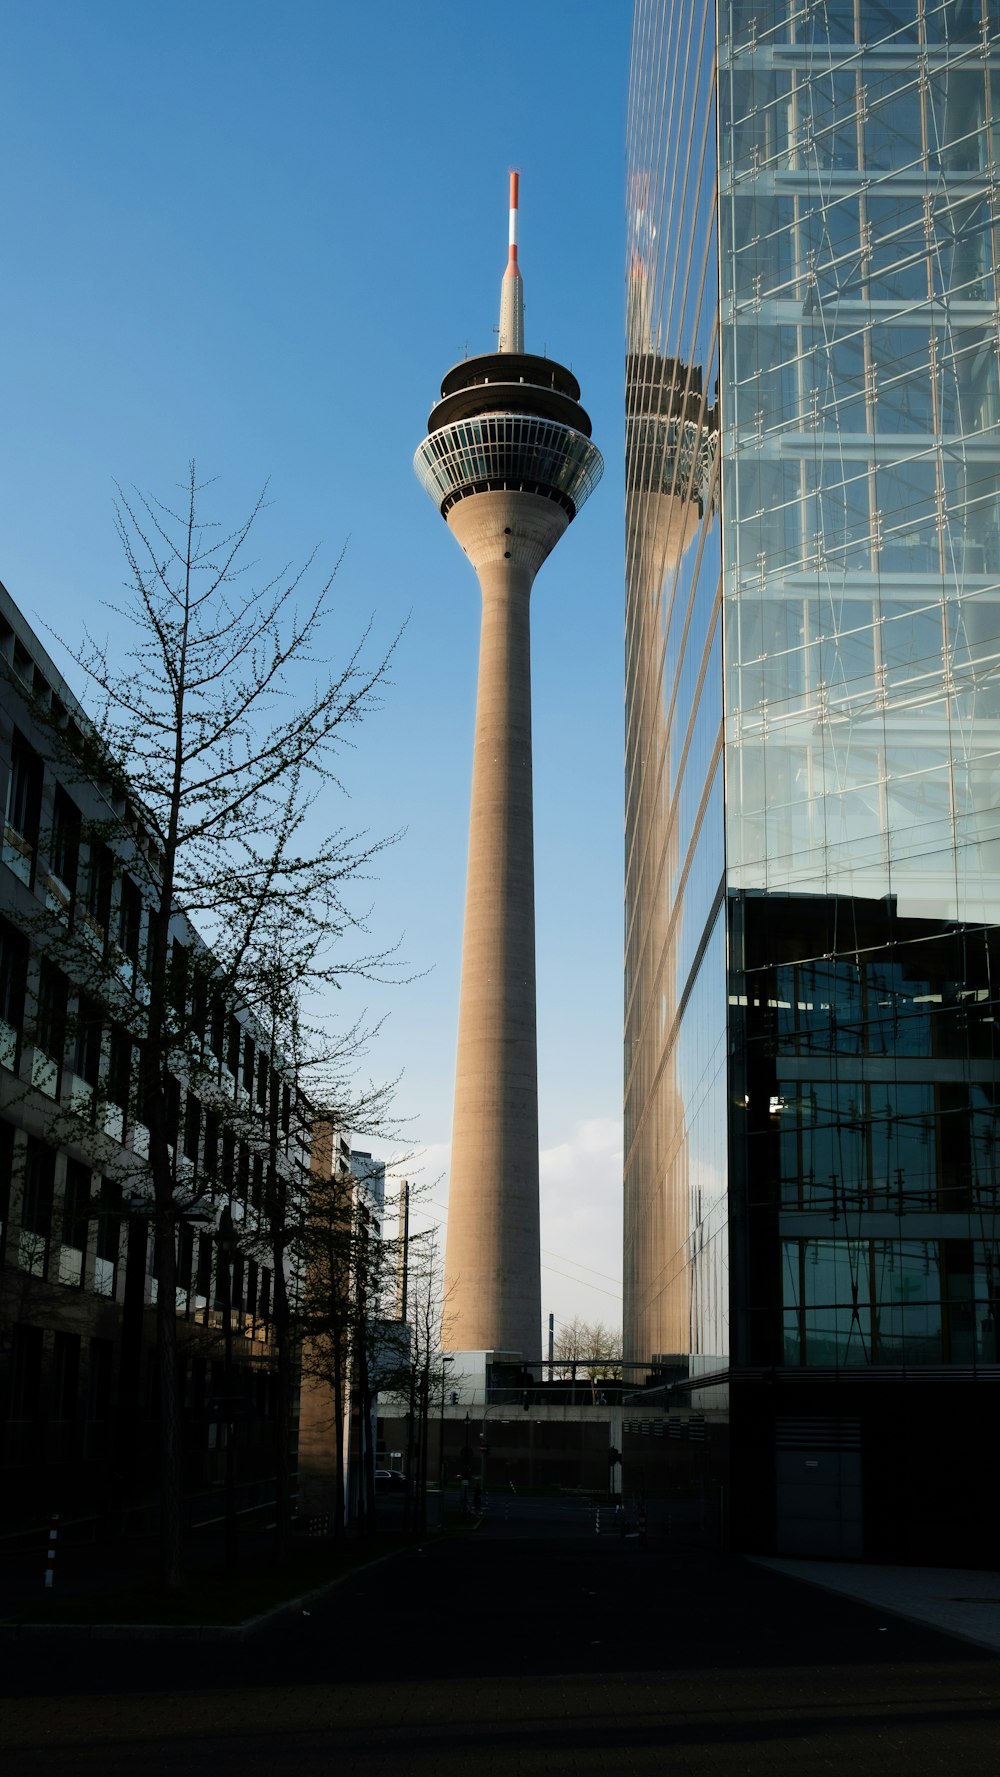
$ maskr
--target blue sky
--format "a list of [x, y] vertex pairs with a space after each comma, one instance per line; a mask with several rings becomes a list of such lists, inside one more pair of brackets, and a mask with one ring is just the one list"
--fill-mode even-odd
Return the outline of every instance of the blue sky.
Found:
[[620, 1248], [622, 749], [622, 434], [623, 156], [630, 17], [626, 0], [517, 0], [505, 7], [389, 0], [370, 7], [254, 0], [180, 0], [159, 8], [109, 0], [16, 0], [5, 12], [4, 274], [0, 282], [0, 576], [77, 688], [83, 685], [44, 626], [73, 643], [123, 579], [112, 509], [114, 480], [168, 496], [196, 457], [219, 518], [240, 517], [268, 477], [271, 503], [256, 544], [262, 572], [315, 546], [330, 565], [350, 538], [337, 585], [330, 653], [344, 653], [373, 613], [375, 644], [387, 643], [407, 617], [386, 699], [342, 764], [348, 802], [330, 799], [328, 823], [405, 833], [358, 895], [378, 945], [396, 940], [419, 981], [336, 996], [331, 1015], [387, 1016], [369, 1062], [378, 1078], [403, 1074], [397, 1100], [431, 1186], [427, 1214], [440, 1219], [446, 1195], [478, 632], [478, 592], [468, 564], [412, 475], [411, 460], [444, 371], [465, 353], [492, 349], [506, 245], [507, 169], [520, 167], [527, 344], [573, 366], [607, 464], [603, 483], [540, 575], [532, 603], [544, 1312], [617, 1322]]

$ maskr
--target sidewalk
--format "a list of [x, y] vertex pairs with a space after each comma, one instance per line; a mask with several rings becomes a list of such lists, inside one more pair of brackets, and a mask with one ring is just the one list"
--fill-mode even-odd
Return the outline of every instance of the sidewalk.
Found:
[[856, 1599], [887, 1614], [919, 1625], [940, 1630], [1000, 1654], [1000, 1573], [962, 1569], [882, 1566], [777, 1557], [747, 1557], [755, 1564], [825, 1590]]

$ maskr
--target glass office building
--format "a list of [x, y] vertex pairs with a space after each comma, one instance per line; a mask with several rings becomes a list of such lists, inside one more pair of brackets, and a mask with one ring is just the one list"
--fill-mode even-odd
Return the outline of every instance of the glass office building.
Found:
[[984, 0], [636, 0], [629, 120], [625, 1353], [706, 1390], [724, 1378], [731, 1413], [733, 1534], [740, 1545], [919, 1560], [1000, 1554], [986, 1453], [998, 1383], [997, 1018], [1000, 906], [1000, 3]]

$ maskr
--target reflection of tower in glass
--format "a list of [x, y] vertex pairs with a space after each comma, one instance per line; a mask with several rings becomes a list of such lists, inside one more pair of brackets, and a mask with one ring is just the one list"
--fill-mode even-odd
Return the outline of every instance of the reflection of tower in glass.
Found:
[[574, 376], [559, 364], [523, 351], [523, 286], [517, 259], [518, 175], [511, 174], [509, 261], [502, 282], [498, 351], [464, 360], [447, 373], [415, 461], [416, 472], [476, 570], [483, 598], [446, 1261], [450, 1340], [456, 1349], [539, 1352], [541, 1340], [529, 608], [534, 576], [596, 484], [604, 468]]
[[[677, 1256], [686, 1249], [691, 1229], [688, 1191], [677, 1188], [630, 1192], [629, 1178], [664, 1181], [669, 1155], [684, 1121], [672, 1045], [655, 1088], [656, 1112], [643, 1116], [651, 1083], [678, 1012], [677, 956], [682, 910], [672, 902], [678, 859], [678, 825], [669, 790], [677, 771], [671, 763], [668, 713], [663, 707], [658, 676], [651, 672], [633, 683], [626, 714], [629, 793], [628, 849], [626, 859], [626, 972], [625, 1157], [627, 1200], [642, 1202], [639, 1219], [652, 1218], [656, 1224], [626, 1228], [626, 1265], [634, 1272], [630, 1299], [650, 1311], [643, 1323], [643, 1352], [665, 1357], [690, 1350], [690, 1270], [678, 1264], [672, 1286], [645, 1304], [636, 1268], [641, 1247]], [[697, 535], [709, 499], [718, 419], [704, 399], [702, 370], [659, 352], [652, 315], [645, 258], [637, 249], [631, 260], [627, 289], [626, 450], [627, 649], [630, 660], [658, 661], [677, 571]]]

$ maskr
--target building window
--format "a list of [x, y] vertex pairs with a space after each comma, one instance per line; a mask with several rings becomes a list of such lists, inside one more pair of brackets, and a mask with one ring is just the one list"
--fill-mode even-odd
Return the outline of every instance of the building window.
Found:
[[14, 1127], [4, 1119], [0, 1119], [0, 1264], [5, 1256], [7, 1231], [9, 1224], [13, 1166], [14, 1136]]
[[181, 941], [175, 938], [172, 943], [170, 967], [169, 990], [170, 1003], [176, 1012], [183, 1017], [187, 1004], [188, 964], [188, 948]]
[[201, 1105], [196, 1095], [188, 1090], [186, 1098], [183, 1153], [195, 1168], [199, 1157], [199, 1146], [201, 1123]]
[[123, 873], [121, 878], [117, 920], [117, 945], [119, 953], [119, 968], [124, 978], [129, 981], [133, 980], [139, 957], [142, 904], [140, 890], [128, 875]]
[[226, 1032], [226, 1010], [224, 1001], [220, 994], [215, 994], [212, 999], [209, 1032], [209, 1044], [212, 1054], [221, 1062], [223, 1058]]
[[108, 1071], [106, 1087], [107, 1105], [105, 1124], [107, 1132], [120, 1142], [124, 1139], [124, 1130], [130, 1102], [132, 1066], [132, 1043], [127, 1033], [119, 1027], [112, 1027], [110, 1039]]
[[52, 1227], [55, 1151], [34, 1138], [27, 1138], [19, 1252], [19, 1269], [43, 1278], [47, 1273]]
[[214, 1177], [218, 1169], [219, 1151], [220, 1121], [219, 1112], [210, 1110], [205, 1112], [205, 1125], [203, 1151], [203, 1166], [206, 1174]]
[[19, 1059], [19, 1045], [24, 1019], [24, 1004], [28, 947], [27, 940], [4, 920], [0, 918], [0, 1065], [16, 1072]]
[[92, 1088], [96, 1088], [99, 1082], [102, 1030], [102, 1020], [100, 1006], [81, 995], [78, 1005], [73, 1046], [73, 1065], [76, 1076]]
[[199, 1235], [198, 1240], [198, 1251], [196, 1285], [196, 1307], [206, 1307], [211, 1290], [213, 1249], [213, 1243], [210, 1235]]
[[107, 931], [110, 915], [113, 868], [112, 854], [105, 845], [92, 842], [87, 867], [85, 902], [85, 909], [90, 925], [102, 938]]
[[39, 964], [35, 1034], [35, 1052], [32, 1065], [32, 1084], [49, 1097], [58, 1098], [60, 1074], [66, 1045], [68, 991], [67, 976], [44, 958]]
[[42, 763], [39, 756], [15, 729], [12, 741], [10, 774], [8, 780], [3, 849], [3, 860], [25, 884], [31, 884], [38, 838], [42, 782]]
[[76, 891], [79, 857], [81, 818], [79, 808], [58, 785], [55, 791], [50, 861], [50, 873], [59, 903], [68, 913]]
[[121, 1195], [119, 1185], [105, 1178], [101, 1183], [97, 1222], [94, 1292], [109, 1298], [114, 1298], [120, 1251], [121, 1221]]
[[168, 1146], [176, 1153], [180, 1123], [180, 1086], [175, 1076], [167, 1075], [165, 1082], [165, 1115]]
[[48, 1055], [61, 1062], [65, 1045], [66, 1019], [68, 992], [67, 978], [59, 968], [44, 959], [40, 962], [36, 1030], [36, 1043]]
[[91, 1175], [89, 1167], [79, 1160], [68, 1159], [66, 1165], [62, 1220], [62, 1242], [59, 1259], [59, 1283], [77, 1289], [83, 1286], [89, 1226]]
[[177, 1256], [176, 1303], [178, 1312], [186, 1313], [188, 1308], [188, 1299], [192, 1284], [193, 1272], [194, 1235], [190, 1227], [181, 1222], [177, 1238]]

